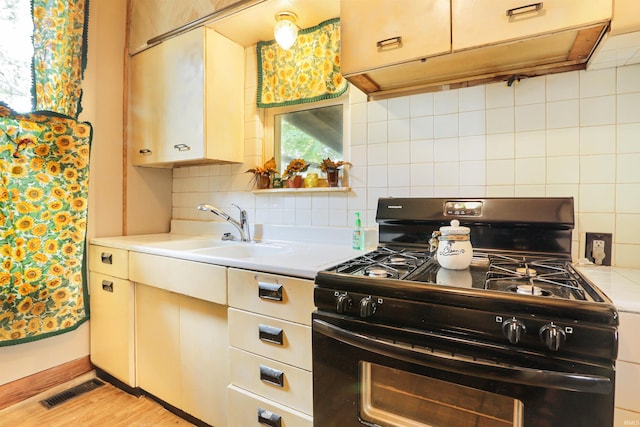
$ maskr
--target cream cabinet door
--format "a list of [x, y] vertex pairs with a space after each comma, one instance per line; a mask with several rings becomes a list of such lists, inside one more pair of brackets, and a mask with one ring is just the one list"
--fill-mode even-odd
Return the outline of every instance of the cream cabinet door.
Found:
[[200, 160], [242, 162], [244, 141], [244, 48], [205, 26], [170, 39], [163, 43], [164, 93], [164, 161], [172, 163], [191, 162]]
[[90, 336], [91, 362], [98, 367], [131, 387], [135, 387], [135, 371], [134, 296], [134, 285], [126, 280], [90, 271], [89, 281], [91, 320], [90, 321]]
[[609, 20], [612, 15], [612, 0], [546, 0], [537, 2], [529, 0], [452, 0], [452, 43], [454, 51], [530, 37], [551, 32], [581, 27]]
[[180, 306], [178, 294], [146, 285], [136, 284], [136, 319], [137, 381], [139, 387], [176, 407], [180, 407], [181, 376], [180, 367]]
[[396, 0], [392, 2], [384, 0], [340, 0], [341, 28], [341, 70], [343, 75], [347, 76], [364, 72], [368, 70], [420, 59], [451, 52], [450, 0]]
[[205, 124], [204, 120], [205, 108], [205, 62], [205, 38], [204, 29], [192, 31], [170, 39], [163, 43], [164, 88], [166, 101], [163, 103], [165, 123], [165, 145], [166, 155], [164, 160], [171, 161], [189, 160], [202, 158], [204, 154]]
[[181, 374], [181, 409], [208, 424], [218, 427], [223, 427], [227, 425], [227, 387], [229, 382], [228, 365], [227, 307], [202, 300], [180, 295], [180, 338], [179, 345], [181, 356], [180, 370]]
[[132, 145], [131, 160], [133, 165], [142, 165], [158, 163], [164, 158], [162, 153], [164, 137], [163, 120], [164, 86], [162, 82], [164, 78], [163, 65], [163, 44], [150, 48], [132, 57], [130, 61], [129, 130], [129, 139]]
[[182, 163], [193, 164], [219, 162], [242, 162], [244, 150], [244, 90], [245, 64], [243, 47], [206, 27], [200, 27], [167, 40], [132, 57], [131, 62], [131, 73], [130, 114], [131, 128], [130, 135], [133, 147], [132, 160], [133, 165], [154, 165], [167, 167]]

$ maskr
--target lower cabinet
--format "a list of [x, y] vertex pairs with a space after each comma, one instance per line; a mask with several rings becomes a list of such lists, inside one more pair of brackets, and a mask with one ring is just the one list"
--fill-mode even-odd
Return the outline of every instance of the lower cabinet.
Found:
[[314, 309], [313, 296], [313, 281], [183, 260], [113, 248], [90, 245], [91, 359], [95, 365], [132, 387], [137, 387], [213, 427], [312, 427], [313, 402], [311, 336], [311, 313]]
[[90, 245], [89, 252], [90, 336], [90, 357], [93, 364], [107, 373], [131, 387], [136, 387], [135, 364], [134, 299], [135, 292], [134, 284], [128, 280], [128, 251], [96, 245]]
[[311, 363], [311, 313], [314, 309], [313, 298], [313, 281], [283, 276], [230, 268], [228, 272], [229, 336], [230, 354], [229, 425], [235, 427], [281, 426], [312, 426], [313, 398]]
[[127, 280], [90, 271], [89, 282], [91, 320], [90, 321], [90, 334], [91, 362], [109, 374], [131, 387], [135, 387], [135, 376], [134, 303], [134, 285]]
[[227, 425], [228, 352], [227, 331], [227, 313], [226, 306], [182, 295], [166, 290], [140, 284], [136, 284], [137, 379], [139, 387], [183, 411], [215, 427], [222, 427]]

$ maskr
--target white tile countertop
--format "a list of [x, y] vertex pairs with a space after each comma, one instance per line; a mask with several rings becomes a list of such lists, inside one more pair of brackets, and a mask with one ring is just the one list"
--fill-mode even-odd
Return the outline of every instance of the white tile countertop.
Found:
[[[316, 273], [346, 260], [362, 255], [365, 251], [358, 251], [351, 249], [351, 230], [347, 229], [325, 227], [255, 226], [252, 231], [255, 241], [246, 243], [237, 241], [222, 241], [221, 236], [227, 232], [235, 233], [235, 229], [227, 223], [216, 222], [183, 221], [173, 220], [170, 233], [127, 236], [93, 238], [90, 242], [92, 244], [193, 261], [305, 278], [315, 279]], [[374, 248], [377, 243], [375, 239], [375, 230], [367, 230], [368, 248]]]
[[640, 270], [624, 268], [600, 266], [590, 266], [576, 265], [576, 269], [580, 272], [610, 298], [619, 311], [626, 312], [640, 313]]

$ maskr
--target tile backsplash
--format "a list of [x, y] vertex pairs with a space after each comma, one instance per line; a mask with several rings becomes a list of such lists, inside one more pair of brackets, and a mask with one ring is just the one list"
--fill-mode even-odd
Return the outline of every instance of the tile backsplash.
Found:
[[509, 87], [502, 83], [367, 102], [365, 96], [352, 86], [350, 96], [349, 144], [344, 158], [354, 164], [349, 171], [350, 193], [279, 193], [255, 194], [251, 192], [252, 177], [244, 171], [263, 162], [263, 112], [255, 107], [255, 50], [247, 50], [247, 82], [245, 94], [245, 164], [239, 165], [195, 166], [173, 169], [173, 217], [177, 219], [215, 219], [194, 208], [200, 202], [212, 203], [235, 215], [233, 202], [246, 209], [252, 223], [342, 227], [352, 227], [356, 212], [361, 212], [364, 225], [375, 227], [376, 199], [385, 196], [459, 197], [542, 196], [574, 196], [576, 211], [573, 259], [584, 258], [585, 232], [613, 233], [613, 266], [640, 268], [640, 64], [614, 68], [570, 72], [526, 79]]

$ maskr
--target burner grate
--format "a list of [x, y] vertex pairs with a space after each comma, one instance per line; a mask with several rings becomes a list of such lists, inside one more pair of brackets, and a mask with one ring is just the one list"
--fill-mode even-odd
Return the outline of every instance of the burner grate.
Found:
[[333, 272], [359, 276], [367, 276], [375, 278], [384, 278], [401, 279], [405, 277], [429, 259], [428, 253], [424, 252], [405, 249], [394, 249], [382, 246], [373, 251], [338, 265], [333, 268]]
[[567, 260], [552, 258], [513, 257], [501, 255], [490, 255], [490, 264], [486, 276], [485, 289], [498, 290], [524, 295], [561, 298], [565, 299], [586, 300], [584, 290], [577, 281], [566, 268]]

